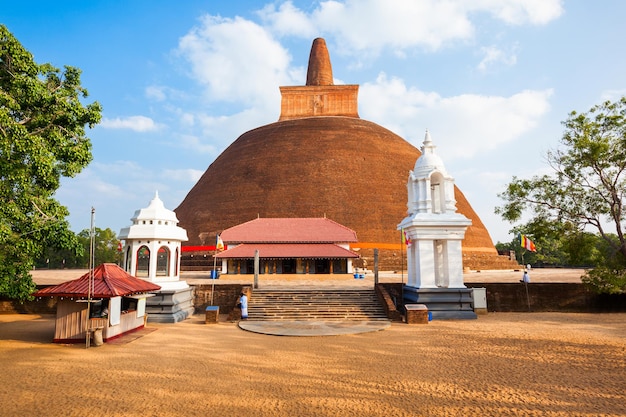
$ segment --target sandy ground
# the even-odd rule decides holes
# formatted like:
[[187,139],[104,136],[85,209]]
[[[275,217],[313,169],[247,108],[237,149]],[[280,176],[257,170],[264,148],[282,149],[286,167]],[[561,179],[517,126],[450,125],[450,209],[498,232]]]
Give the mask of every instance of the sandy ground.
[[626,314],[516,313],[491,313],[470,321],[433,321],[426,325],[393,324],[388,330],[363,334],[320,337],[292,337],[270,336],[243,331],[234,323],[204,324],[203,317],[195,316],[178,324],[151,324],[143,336],[87,349],[82,345],[60,345],[51,343],[54,331],[53,316],[0,315],[0,415],[5,416],[487,416],[626,416]]

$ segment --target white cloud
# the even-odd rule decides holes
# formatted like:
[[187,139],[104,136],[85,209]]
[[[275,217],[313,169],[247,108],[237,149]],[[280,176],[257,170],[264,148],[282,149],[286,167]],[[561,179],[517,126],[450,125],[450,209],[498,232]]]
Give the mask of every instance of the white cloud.
[[479,153],[490,150],[510,142],[533,129],[550,108],[549,101],[553,90],[534,91],[530,90],[523,91],[508,97],[465,94],[449,97],[443,97],[433,92],[425,92],[415,88],[408,88],[400,78],[389,78],[382,73],[374,83],[365,83],[360,90],[360,111],[361,117],[377,122],[405,138],[412,138],[415,146],[420,146],[424,132],[429,129],[434,141],[446,155],[448,159],[461,158],[469,158]]
[[626,89],[616,89],[612,90],[607,90],[602,92],[600,96],[600,98],[601,102],[608,101],[616,101],[620,99],[621,97],[626,96]]
[[344,3],[329,1],[321,3],[320,8],[313,12],[311,17],[319,27],[341,40],[342,50],[347,54],[351,49],[360,52],[367,51],[376,54],[385,47],[394,50],[416,47],[423,47],[434,50],[451,41],[469,39],[474,35],[474,29],[464,10],[453,2],[403,0],[394,2],[393,7],[389,7],[389,2],[384,0],[349,0]]
[[481,48],[481,53],[484,57],[483,58],[477,67],[481,72],[485,72],[491,67],[496,64],[503,64],[509,66],[515,65],[517,61],[516,53],[508,53],[494,46],[490,46]]
[[59,201],[70,209],[69,220],[75,233],[89,227],[91,206],[96,209],[96,226],[100,228],[110,228],[117,232],[121,228],[130,224],[130,219],[136,210],[147,206],[157,190],[167,209],[174,209],[184,196],[190,185],[199,179],[203,172],[199,170],[144,166],[130,160],[120,160],[109,163],[93,162],[75,178],[62,178],[62,184],[56,195]]
[[560,17],[564,13],[563,0],[478,0],[469,2],[469,8],[486,11],[509,24],[520,25],[528,23],[536,25],[542,25]]
[[166,98],[166,92],[165,94],[166,87],[160,86],[148,86],[145,91],[146,97],[150,99],[152,99],[156,101],[164,101]]
[[201,26],[194,28],[180,40],[177,53],[190,63],[190,76],[206,88],[206,99],[212,101],[239,102],[248,105],[262,105],[270,98],[279,97],[278,86],[293,84],[289,70],[290,57],[288,52],[263,28],[257,24],[239,17],[228,19],[207,15],[202,20]]
[[477,30],[472,20],[475,15],[482,13],[512,25],[521,25],[525,24],[540,25],[546,24],[562,15],[564,11],[561,0],[459,0],[453,1],[425,0],[395,0],[391,8],[388,0],[349,0],[343,1],[329,0],[320,2],[318,7],[308,14],[298,9],[289,1],[282,3],[279,7],[267,6],[260,14],[272,30],[279,34],[289,34],[305,37],[311,37],[313,27],[328,37],[342,40],[336,43],[341,52],[347,55],[356,55],[369,54],[374,56],[384,49],[390,49],[401,57],[406,49],[420,47],[430,50],[436,50],[451,43],[472,41]]
[[295,35],[307,37],[315,37],[317,33],[314,24],[308,16],[302,11],[296,8],[291,1],[286,1],[277,8],[275,4],[267,4],[258,14],[261,18],[271,26],[271,31],[281,36],[290,35]]
[[106,129],[127,129],[139,132],[149,132],[156,131],[162,128],[162,126],[154,122],[151,118],[144,116],[130,116],[125,118],[117,118],[111,119],[107,118],[103,118],[100,124],[100,126]]
[[162,178],[169,180],[173,180],[195,184],[200,178],[204,173],[204,171],[193,169],[167,169],[162,172]]
[[191,150],[195,153],[206,154],[216,154],[217,150],[215,146],[212,144],[203,143],[201,139],[196,136],[192,135],[180,135],[178,141],[172,144],[173,146],[180,147]]

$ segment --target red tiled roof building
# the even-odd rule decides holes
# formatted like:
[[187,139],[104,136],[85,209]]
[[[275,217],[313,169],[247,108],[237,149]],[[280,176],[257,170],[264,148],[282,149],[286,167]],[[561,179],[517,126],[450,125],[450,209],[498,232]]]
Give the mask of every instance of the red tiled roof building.
[[257,218],[257,219],[226,229],[220,236],[229,249],[216,255],[222,262],[222,273],[246,274],[254,272],[254,259],[256,251],[259,251],[260,273],[276,273],[280,274],[309,273],[327,274],[352,272],[352,259],[359,258],[357,254],[349,250],[349,245],[358,241],[354,231],[327,218]]

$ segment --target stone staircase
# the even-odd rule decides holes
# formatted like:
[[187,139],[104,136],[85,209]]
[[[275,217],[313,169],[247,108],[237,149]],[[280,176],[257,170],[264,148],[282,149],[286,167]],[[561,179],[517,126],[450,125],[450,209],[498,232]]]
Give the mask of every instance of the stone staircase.
[[262,321],[365,321],[388,320],[384,310],[380,304],[373,289],[255,289],[250,298],[248,309],[249,320]]

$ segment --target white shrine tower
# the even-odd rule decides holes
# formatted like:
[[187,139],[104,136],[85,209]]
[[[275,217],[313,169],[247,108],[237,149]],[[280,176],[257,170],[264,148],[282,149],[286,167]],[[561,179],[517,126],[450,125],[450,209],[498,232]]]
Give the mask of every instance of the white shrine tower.
[[[448,174],[441,159],[436,153],[430,135],[427,130],[421,150],[422,154],[415,163],[414,170],[410,172],[407,186],[408,190],[408,215],[398,226],[398,230],[403,230],[410,242],[407,246],[407,258],[408,280],[404,290],[406,301],[428,304],[427,299],[441,308],[443,300],[452,296],[457,304],[466,301],[468,305],[462,308],[471,310],[471,291],[464,286],[463,275],[462,243],[467,227],[471,225],[471,220],[457,212],[453,177]],[[433,318],[437,315],[443,318],[463,318],[464,313],[439,312],[433,311]],[[456,311],[458,306],[449,306]],[[476,317],[472,310],[470,316]]]
[[157,297],[149,298],[146,311],[149,315],[149,321],[166,322],[178,322],[193,313],[193,290],[186,282],[179,280],[181,243],[188,240],[186,230],[178,226],[179,222],[175,213],[165,208],[163,203],[156,192],[148,207],[135,211],[131,225],[121,229],[118,238],[124,241],[124,268],[129,274],[154,283],[161,286],[161,290],[157,293]]

